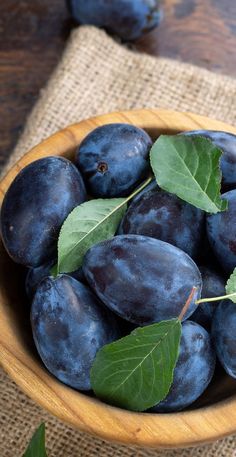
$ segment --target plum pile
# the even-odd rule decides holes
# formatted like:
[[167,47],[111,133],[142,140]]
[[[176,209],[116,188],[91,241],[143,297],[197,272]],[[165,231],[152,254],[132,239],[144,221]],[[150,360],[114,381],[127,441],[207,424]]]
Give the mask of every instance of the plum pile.
[[[90,371],[97,352],[105,345],[117,340],[136,328],[180,317],[183,306],[190,297],[187,310],[183,318],[179,357],[174,372],[173,384],[166,398],[151,409],[152,412],[168,412],[181,410],[192,404],[205,390],[211,381],[215,369],[216,355],[228,374],[236,378],[236,308],[232,301],[197,304],[195,300],[225,295],[226,279],[236,266],[236,136],[225,132],[203,131],[186,132],[185,134],[205,136],[222,148],[223,198],[229,202],[229,210],[215,214],[208,214],[162,189],[153,181],[131,200],[114,237],[93,244],[86,252],[82,268],[70,273],[55,274],[54,268],[57,261],[57,241],[62,224],[73,209],[90,198],[109,198],[126,197],[146,178],[151,175],[149,157],[152,141],[147,132],[130,124],[110,124],[97,128],[87,135],[76,150],[75,163],[61,157],[47,157],[35,161],[23,169],[13,181],[5,195],[1,210],[1,236],[5,248],[12,260],[27,268],[25,287],[31,306],[31,322],[34,341],[39,354],[46,368],[62,382],[78,390],[91,391]],[[71,6],[83,23],[83,15],[91,13],[90,2],[81,2],[71,1]],[[128,2],[138,12],[143,4],[151,8],[156,2],[140,2]],[[130,28],[130,33],[138,34],[143,25],[137,21],[137,30]],[[206,236],[209,244],[206,252]],[[194,294],[189,296],[194,286]]]

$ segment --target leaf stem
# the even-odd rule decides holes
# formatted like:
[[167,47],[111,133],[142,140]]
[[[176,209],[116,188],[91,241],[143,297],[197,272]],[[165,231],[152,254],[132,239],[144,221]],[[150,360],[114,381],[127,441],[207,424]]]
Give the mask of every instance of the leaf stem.
[[147,178],[139,188],[138,188],[126,198],[126,202],[130,201],[130,200],[134,197],[141,191],[153,180],[153,176],[152,176],[148,178]]
[[188,309],[194,295],[197,289],[197,287],[193,287],[187,300],[178,318],[180,322],[181,320],[182,322],[182,320]]
[[223,300],[233,297],[235,297],[236,295],[236,291],[235,293],[229,294],[222,296],[214,297],[210,298],[206,298],[200,299],[195,301],[195,305],[196,303],[197,305],[203,303],[212,302],[216,301]]

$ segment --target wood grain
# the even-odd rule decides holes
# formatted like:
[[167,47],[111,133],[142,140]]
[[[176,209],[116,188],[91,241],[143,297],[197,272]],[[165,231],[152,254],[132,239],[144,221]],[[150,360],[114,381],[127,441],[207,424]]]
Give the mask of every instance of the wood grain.
[[[236,432],[236,381],[222,374],[217,376],[203,399],[198,408],[175,414],[155,414],[133,413],[106,405],[95,399],[75,391],[59,382],[44,368],[35,351],[29,325],[29,315],[25,301],[21,276],[21,267],[13,264],[6,254],[1,244],[0,246],[0,362],[21,389],[42,406],[56,416],[79,429],[111,441],[155,448],[172,448],[198,445],[215,440]],[[76,147],[89,131],[108,122],[127,122],[145,128],[155,138],[161,133],[176,133],[180,131],[202,128],[228,131],[236,134],[236,128],[223,123],[195,115],[165,111],[143,110],[115,113],[91,119],[69,127],[54,135],[30,151],[12,168],[0,183],[0,204],[9,185],[17,174],[25,165],[38,158],[54,154],[61,155],[72,158]]]
[[[6,0],[0,2],[0,141],[0,167],[4,163],[11,151],[23,127],[27,115],[38,97],[40,90],[44,85],[60,57],[71,29],[75,26],[68,13],[65,6],[65,0]],[[231,75],[236,77],[236,3],[231,0],[163,0],[164,19],[159,28],[135,43],[137,49],[151,54],[172,57]]]

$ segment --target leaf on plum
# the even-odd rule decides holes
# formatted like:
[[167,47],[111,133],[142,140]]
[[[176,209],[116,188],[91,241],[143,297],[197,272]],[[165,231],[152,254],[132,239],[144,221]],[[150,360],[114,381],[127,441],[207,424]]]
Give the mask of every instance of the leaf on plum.
[[173,381],[173,373],[178,358],[181,333],[181,324],[178,318],[135,329],[130,335],[103,347],[97,354],[91,370],[91,381],[92,387],[96,395],[103,400],[114,405],[135,411],[144,411],[158,403],[166,397]]
[[123,198],[116,198],[112,199],[98,199],[85,202],[74,209],[69,215],[62,226],[59,237],[58,244],[58,273],[69,273],[74,271],[81,267],[85,253],[93,245],[101,241],[111,238],[115,233],[127,207],[126,202],[127,200]]
[[182,135],[175,135],[171,136],[165,135],[161,135],[154,144],[151,149],[151,165],[157,182],[160,187],[165,190],[176,195],[183,200],[209,213],[215,213],[226,210],[228,205],[226,200],[221,199],[220,191],[222,174],[221,173],[219,163],[222,151],[217,147],[208,139],[203,137],[197,136],[190,137]]
[[236,267],[233,272],[227,282],[226,287],[226,292],[228,295],[235,294],[234,296],[229,297],[232,302],[236,303]]

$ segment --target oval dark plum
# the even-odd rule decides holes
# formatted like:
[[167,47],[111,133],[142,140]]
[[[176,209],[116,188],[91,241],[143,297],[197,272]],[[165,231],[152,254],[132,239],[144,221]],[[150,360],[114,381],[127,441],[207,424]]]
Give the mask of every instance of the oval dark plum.
[[172,318],[178,317],[194,285],[197,288],[185,318],[189,317],[196,308],[195,300],[200,297],[202,285],[201,276],[197,266],[189,256],[179,249],[165,242],[148,237],[136,235],[120,235],[91,247],[85,257],[83,267],[84,274],[89,284],[103,302],[113,311],[125,319],[138,325],[145,325]]
[[48,277],[41,282],[34,297],[31,310],[31,321],[34,340],[39,354],[43,362],[49,371],[63,383],[80,390],[90,390],[90,369],[97,352],[101,347],[119,338],[121,334],[115,317],[85,285],[66,275],[61,275],[56,278]]
[[1,210],[1,232],[4,245],[9,254],[15,262],[20,263],[26,266],[31,266],[35,267],[45,263],[56,256],[56,248],[57,240],[60,228],[65,219],[74,208],[85,200],[86,194],[83,180],[79,172],[76,168],[69,160],[59,157],[47,157],[36,161],[25,167],[16,177],[10,186],[4,198]]
[[193,131],[185,132],[182,134],[189,135],[199,135],[207,138],[211,140],[215,145],[221,149],[223,153],[221,159],[220,163],[222,174],[222,186],[224,191],[236,188],[236,135],[226,132],[222,131],[202,130]]
[[212,334],[213,340],[219,360],[227,373],[234,378],[236,378],[236,305],[230,300],[223,300],[218,306],[213,318],[212,325]]
[[152,142],[148,134],[143,130],[128,124],[107,124],[94,130],[83,140],[76,153],[76,164],[83,175],[89,192],[96,197],[119,197],[128,195],[146,176],[149,170],[149,152],[152,145]]
[[236,266],[236,189],[227,192],[221,196],[228,201],[228,210],[211,215],[207,215],[207,233],[210,244],[213,251],[221,266],[227,273],[231,273]]
[[141,36],[145,33],[151,30],[158,25],[161,17],[160,8],[159,10],[160,0],[114,0],[110,1],[104,0],[67,0],[68,7],[74,19],[81,24],[91,24],[96,26],[105,28],[107,31],[117,35],[124,40],[133,40]]
[[78,281],[83,283],[83,284],[87,285],[85,276],[84,275],[82,267],[79,268],[75,271],[68,274],[68,275],[72,277]]
[[[220,296],[225,295],[225,279],[216,272],[208,267],[200,266],[199,269],[201,273],[202,279],[203,284],[201,298],[208,298]],[[211,302],[198,305],[196,311],[192,315],[190,319],[202,326],[207,330],[210,331],[211,327],[212,319],[215,312],[220,301],[216,301],[212,303]]]
[[152,412],[170,412],[179,411],[185,408],[194,402],[205,390],[209,384],[214,374],[216,359],[215,353],[210,336],[207,331],[195,322],[187,321],[182,324],[182,332],[179,357],[174,372],[173,383],[167,396],[163,401],[151,409]]
[[162,240],[180,248],[193,258],[196,258],[199,254],[202,244],[205,225],[205,219],[204,212],[182,200],[173,194],[164,191],[156,187],[146,192],[139,196],[132,202],[121,223],[119,230],[119,234],[134,234],[148,236]]

